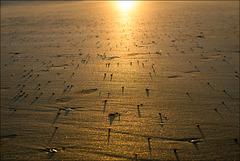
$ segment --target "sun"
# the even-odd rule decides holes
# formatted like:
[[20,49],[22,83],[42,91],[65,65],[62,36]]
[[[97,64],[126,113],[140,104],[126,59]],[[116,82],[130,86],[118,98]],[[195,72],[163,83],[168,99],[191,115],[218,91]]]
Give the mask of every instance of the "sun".
[[133,8],[135,1],[114,1],[116,2],[118,7],[121,12],[125,12],[129,11]]

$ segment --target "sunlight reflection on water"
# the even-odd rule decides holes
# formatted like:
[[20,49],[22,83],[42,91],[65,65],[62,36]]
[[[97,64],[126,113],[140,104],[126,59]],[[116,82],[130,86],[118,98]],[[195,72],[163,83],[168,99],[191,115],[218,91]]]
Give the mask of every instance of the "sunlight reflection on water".
[[[201,159],[210,160],[218,158],[237,160],[239,143],[233,140],[237,137],[239,124],[238,108],[239,88],[235,88],[239,80],[238,59],[237,51],[238,39],[232,33],[236,31],[238,16],[233,12],[238,11],[235,3],[226,3],[233,8],[225,9],[226,5],[219,2],[171,2],[133,2],[132,6],[125,2],[114,2],[73,1],[71,2],[44,2],[22,4],[3,8],[2,27],[2,47],[1,64],[1,90],[5,90],[1,95],[1,117],[2,121],[1,130],[4,146],[1,145],[1,159],[9,156],[27,158],[33,160],[44,160],[48,158],[59,160],[67,159],[72,160],[116,160],[137,158],[143,160],[175,160],[179,158],[183,160]],[[47,157],[48,149],[56,149],[57,153]]]
[[121,12],[127,12],[131,10],[132,10],[135,5],[137,1],[115,1],[116,4],[118,8]]

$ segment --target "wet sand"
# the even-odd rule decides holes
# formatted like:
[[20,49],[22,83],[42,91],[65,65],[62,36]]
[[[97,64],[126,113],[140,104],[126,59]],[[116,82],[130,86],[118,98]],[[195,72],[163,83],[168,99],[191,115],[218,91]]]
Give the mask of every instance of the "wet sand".
[[239,154],[239,66],[239,21],[238,2],[137,2],[132,10],[123,12],[112,2],[2,2],[1,35],[1,160],[42,160],[46,159],[69,160],[166,160],[238,160]]

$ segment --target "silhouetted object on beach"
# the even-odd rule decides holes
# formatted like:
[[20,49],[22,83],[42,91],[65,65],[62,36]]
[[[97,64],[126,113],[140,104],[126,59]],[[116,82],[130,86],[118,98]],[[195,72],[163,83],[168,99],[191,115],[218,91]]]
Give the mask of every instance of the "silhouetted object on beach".
[[52,81],[48,81],[45,86],[46,86]]
[[110,78],[111,76],[110,81],[112,81],[112,78],[113,74],[111,74],[110,76]]
[[150,155],[152,150],[151,147],[151,143],[150,142],[151,138],[148,138],[148,144]]
[[117,116],[119,117],[119,122],[120,120],[120,114],[118,113],[110,113],[108,116],[110,120],[110,125],[112,125],[112,123]]
[[[25,95],[25,92],[23,92],[22,94],[19,94],[18,98],[16,100],[13,101],[16,102],[18,99],[20,99],[20,97],[23,97],[23,99],[18,104],[22,103],[22,101],[28,96],[28,94]],[[24,95],[25,95],[25,96]],[[24,97],[23,96],[24,96]]]
[[[68,91],[67,91],[69,93],[73,87],[73,85],[71,85],[70,87],[68,86],[66,90],[68,89]],[[68,88],[69,88],[69,89]]]
[[161,123],[163,123],[162,118],[162,116],[160,112],[159,114],[159,118],[160,116]]
[[104,102],[103,114],[105,111],[107,100],[102,101]]
[[233,139],[238,146],[240,147],[240,144],[237,138]]
[[60,114],[61,109],[60,108],[51,126],[53,126],[61,113]]
[[137,105],[138,115],[140,118],[141,116],[139,105]]
[[223,102],[222,103],[225,107],[226,108],[232,113],[231,109]]
[[152,76],[150,71],[149,74],[152,80]]
[[48,152],[55,153],[57,152],[57,149],[52,148],[48,150]]
[[199,150],[197,142],[198,143],[199,142],[203,142],[199,140],[189,140],[188,142],[193,144],[196,149]]
[[210,83],[209,82],[207,83],[210,88],[214,89]]
[[186,94],[189,98],[192,102],[192,99],[189,93],[186,93]]
[[196,65],[195,68],[199,71],[200,71],[198,67]]
[[217,70],[213,67],[210,68],[213,69],[215,71]]
[[37,96],[36,96],[34,100],[30,105],[30,106],[38,100],[41,95]]
[[71,110],[71,108],[67,108],[66,110],[65,108],[65,115],[66,117]]
[[134,154],[135,158],[133,158],[137,161],[138,159],[138,154]]
[[153,69],[153,72],[156,76],[156,72],[155,69]]
[[224,118],[222,116],[216,108],[214,109],[218,115],[222,118]]
[[59,127],[55,127],[55,129],[51,137],[48,142],[49,143],[50,143],[56,132],[58,128]]
[[232,96],[227,93],[226,90],[223,90],[223,92],[227,95],[228,95],[229,98],[233,99]]
[[200,134],[201,132],[202,138],[203,138],[205,142],[207,142],[205,137],[201,129],[199,124],[196,125],[199,130]]
[[110,135],[111,129],[108,129],[108,145],[110,141]]
[[12,116],[17,110],[15,108],[14,111],[8,116]]
[[179,158],[177,153],[177,149],[174,149],[174,154],[176,158],[177,161],[179,161]]
[[105,72],[103,80],[105,80],[106,76],[106,74]]
[[146,93],[149,98],[149,90],[151,89],[146,89]]

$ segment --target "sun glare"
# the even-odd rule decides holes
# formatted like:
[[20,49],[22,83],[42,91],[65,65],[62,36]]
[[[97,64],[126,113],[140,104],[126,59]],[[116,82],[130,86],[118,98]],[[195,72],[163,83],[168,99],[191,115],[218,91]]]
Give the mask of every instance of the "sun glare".
[[118,7],[120,11],[125,12],[129,11],[133,8],[135,1],[116,1]]

